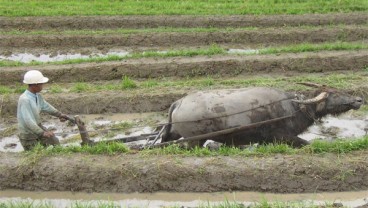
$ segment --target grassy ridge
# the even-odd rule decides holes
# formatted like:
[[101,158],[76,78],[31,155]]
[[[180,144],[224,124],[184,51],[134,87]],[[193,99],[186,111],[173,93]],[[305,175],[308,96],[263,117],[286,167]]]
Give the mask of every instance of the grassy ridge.
[[[195,156],[246,156],[244,157],[253,156],[263,156],[275,154],[317,154],[330,153],[343,154],[355,151],[364,150],[368,149],[368,136],[365,136],[359,139],[338,139],[334,141],[327,141],[317,140],[306,146],[300,149],[295,149],[285,144],[272,144],[249,146],[248,148],[242,149],[235,147],[221,147],[216,151],[212,151],[207,148],[201,148],[197,147],[192,149],[184,149],[176,145],[171,145],[167,147],[154,149],[146,149],[140,152],[140,154],[147,155],[172,155]],[[39,145],[29,152],[23,152],[28,156],[28,160],[35,162],[43,156],[59,154],[81,153],[96,154],[103,154],[110,155],[126,153],[131,151],[126,147],[124,143],[107,143],[109,144],[99,143],[94,146],[69,146],[67,147],[59,146],[52,148],[44,148],[43,146]]]
[[230,1],[218,0],[183,0],[179,1],[171,0],[143,0],[139,1],[135,0],[126,0],[122,1],[116,0],[100,0],[96,1],[84,0],[77,1],[71,0],[58,1],[40,0],[30,0],[26,1],[20,0],[0,0],[0,16],[64,16],[81,15],[221,15],[244,14],[294,14],[317,13],[345,12],[362,11],[368,11],[368,1],[364,0],[266,0],[234,0]]
[[[136,93],[140,94],[145,92],[150,93],[163,91],[164,89],[171,90],[179,90],[185,88],[201,89],[202,90],[224,88],[231,88],[256,86],[263,87],[274,87],[286,90],[304,90],[309,89],[303,86],[294,84],[291,83],[304,82],[312,82],[325,84],[331,87],[342,89],[354,89],[358,87],[363,83],[368,83],[368,77],[364,73],[332,74],[322,76],[315,74],[302,75],[290,77],[278,76],[274,75],[273,77],[255,76],[245,78],[239,78],[223,79],[223,77],[210,76],[201,78],[197,78],[189,77],[185,79],[178,80],[160,79],[150,79],[142,81],[137,81],[125,76],[120,81],[101,83],[93,83],[79,82],[68,85],[48,84],[45,88],[45,92],[52,93],[84,93],[108,91],[114,92],[124,91],[128,90],[132,94]],[[20,94],[24,92],[27,86],[23,85],[7,86],[0,85],[0,95],[16,94]]]

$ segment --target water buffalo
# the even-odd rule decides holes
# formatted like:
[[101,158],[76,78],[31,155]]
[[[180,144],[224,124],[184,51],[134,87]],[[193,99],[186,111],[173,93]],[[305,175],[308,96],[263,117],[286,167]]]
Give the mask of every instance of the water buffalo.
[[[176,140],[182,137],[186,138],[218,131],[235,127],[244,126],[260,122],[283,117],[290,116],[289,118],[266,124],[245,130],[236,132],[226,135],[221,135],[210,138],[215,141],[234,146],[259,143],[284,142],[295,147],[300,147],[309,143],[297,136],[303,132],[317,120],[329,114],[337,115],[352,109],[359,109],[363,102],[362,98],[353,96],[323,85],[311,83],[298,83],[316,88],[315,90],[308,95],[296,94],[282,91],[277,89],[261,87],[238,89],[230,89],[203,91],[190,94],[180,99],[172,104],[169,110],[169,123],[163,133],[161,142]],[[189,144],[190,146],[197,145],[203,145],[206,140],[202,140]]]

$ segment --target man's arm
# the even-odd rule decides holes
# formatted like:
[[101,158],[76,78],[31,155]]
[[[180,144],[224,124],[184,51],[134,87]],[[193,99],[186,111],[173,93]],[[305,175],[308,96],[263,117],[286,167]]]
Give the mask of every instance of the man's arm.
[[66,121],[68,118],[68,116],[64,114],[63,114],[50,104],[40,95],[39,94],[41,110],[42,111],[49,113],[49,114],[59,118],[62,122]]

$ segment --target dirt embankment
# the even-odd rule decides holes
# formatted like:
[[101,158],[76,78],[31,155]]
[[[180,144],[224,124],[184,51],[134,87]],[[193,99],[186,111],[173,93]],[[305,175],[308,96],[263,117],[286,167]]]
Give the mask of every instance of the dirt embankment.
[[368,38],[368,27],[364,26],[341,26],[338,28],[309,28],[305,29],[301,28],[278,28],[251,30],[224,32],[176,32],[132,34],[118,35],[114,34],[96,35],[63,35],[61,38],[59,34],[53,35],[19,35],[16,40],[12,35],[0,35],[1,41],[0,46],[7,54],[11,50],[37,47],[42,48],[75,49],[93,46],[97,48],[106,50],[112,47],[139,47],[156,46],[169,48],[174,47],[193,46],[191,47],[215,44],[228,44],[232,45],[241,44],[250,47],[258,47],[274,45],[292,44],[309,43],[316,43],[341,41],[343,42],[360,41]]
[[19,154],[8,154],[0,153],[0,189],[9,189],[75,191],[106,192],[149,192],[162,191],[195,192],[237,191],[235,190],[286,193],[300,193],[330,191],[343,191],[364,190],[368,188],[368,151],[364,151],[351,154],[337,155],[332,154],[320,155],[277,155],[262,157],[208,157],[158,156],[134,154],[107,156],[100,155],[96,156],[76,154],[41,158],[34,161]]
[[94,29],[98,28],[103,29],[130,28],[147,28],[170,27],[186,27],[190,28],[201,27],[274,27],[295,26],[306,25],[313,26],[337,24],[347,25],[351,24],[358,25],[362,25],[367,24],[368,15],[362,11],[355,13],[320,14],[292,15],[269,15],[265,16],[245,15],[219,16],[195,16],[185,15],[177,16],[173,15],[167,16],[95,16],[69,17],[26,17],[14,18],[0,17],[0,28],[7,30],[17,29],[18,30],[41,30],[64,29],[78,30],[85,29]]

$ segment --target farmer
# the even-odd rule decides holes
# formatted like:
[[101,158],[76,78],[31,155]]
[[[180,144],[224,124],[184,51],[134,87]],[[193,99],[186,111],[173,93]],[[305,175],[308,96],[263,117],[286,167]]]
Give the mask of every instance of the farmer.
[[23,83],[28,84],[28,89],[19,97],[17,111],[17,115],[19,134],[19,139],[25,151],[30,150],[38,143],[44,146],[55,145],[60,145],[59,141],[56,137],[53,132],[48,130],[41,125],[40,113],[45,112],[51,115],[55,116],[59,118],[61,122],[65,122],[68,117],[60,112],[47,102],[43,98],[40,93],[43,88],[43,84],[48,82],[48,78],[43,76],[41,72],[37,70],[32,70],[25,73]]

